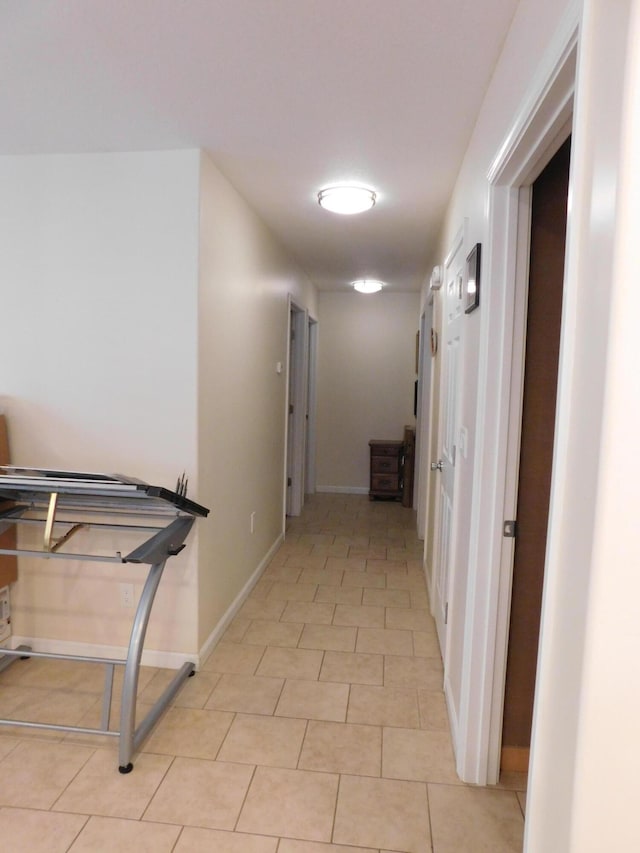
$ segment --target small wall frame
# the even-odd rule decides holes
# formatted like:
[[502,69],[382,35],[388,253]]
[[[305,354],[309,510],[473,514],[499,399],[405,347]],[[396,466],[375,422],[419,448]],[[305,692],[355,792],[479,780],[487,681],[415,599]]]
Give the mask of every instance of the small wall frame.
[[477,243],[467,257],[467,271],[465,301],[465,313],[471,313],[479,306],[480,296],[481,249],[481,244]]

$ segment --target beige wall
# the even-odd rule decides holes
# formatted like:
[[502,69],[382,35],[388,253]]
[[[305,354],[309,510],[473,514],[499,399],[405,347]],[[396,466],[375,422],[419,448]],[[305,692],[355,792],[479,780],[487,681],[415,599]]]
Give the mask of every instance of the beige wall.
[[[209,157],[201,155],[201,228],[198,342],[198,466],[201,497],[212,506],[211,518],[200,526],[199,637],[200,648],[283,531],[286,372],[276,373],[276,364],[287,362],[288,294],[292,295],[297,305],[317,314],[315,288],[285,254],[264,225],[216,168]],[[250,533],[250,513],[255,512],[254,534]]]
[[416,426],[413,412],[416,332],[419,326],[419,295],[415,293],[380,293],[371,295],[320,292],[319,299],[317,461],[317,489],[369,491],[369,439],[402,439],[404,424]]
[[[0,158],[0,277],[4,320],[0,337],[0,405],[8,418],[13,460],[20,465],[123,473],[172,488],[179,470],[191,473],[191,492],[197,497],[195,438],[198,184],[198,151],[182,152]],[[122,645],[127,643],[133,611],[120,607],[118,580],[133,582],[138,593],[147,572],[143,566],[20,559],[18,581],[12,589],[13,629],[16,635],[58,642]],[[179,652],[196,648],[194,611],[197,594],[197,536],[191,536],[187,549],[169,563],[149,627],[147,648]],[[110,554],[123,540],[93,540]],[[71,543],[82,551],[83,541],[80,534]]]

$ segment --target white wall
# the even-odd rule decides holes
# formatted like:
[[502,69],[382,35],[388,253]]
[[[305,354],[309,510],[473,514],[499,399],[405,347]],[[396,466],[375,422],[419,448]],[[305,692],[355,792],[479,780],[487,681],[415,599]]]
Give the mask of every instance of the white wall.
[[[180,470],[192,473],[192,492],[197,495],[195,421],[196,391],[198,151],[0,158],[0,275],[3,317],[0,339],[0,405],[8,417],[13,460],[16,464],[126,473],[159,485],[173,486]],[[13,628],[16,635],[61,641],[124,645],[128,640],[132,612],[121,608],[116,580],[134,581],[138,592],[147,570],[141,566],[20,559],[19,580],[12,590]],[[168,566],[149,628],[148,647],[181,652],[195,649],[196,631],[192,616],[197,593],[197,536],[192,536],[187,549]]]
[[[200,496],[213,507],[210,522],[200,528],[199,642],[201,646],[283,532],[286,372],[276,373],[276,362],[287,363],[288,293],[296,303],[317,317],[316,289],[286,255],[263,224],[205,154],[201,161],[201,237],[198,341],[198,441]],[[250,513],[255,512],[255,533],[250,533]]]
[[416,426],[413,412],[414,398],[416,333],[419,327],[419,295],[415,293],[380,293],[372,295],[321,292],[319,296],[318,377],[317,489],[369,492],[369,440],[374,439],[402,440],[404,425]]

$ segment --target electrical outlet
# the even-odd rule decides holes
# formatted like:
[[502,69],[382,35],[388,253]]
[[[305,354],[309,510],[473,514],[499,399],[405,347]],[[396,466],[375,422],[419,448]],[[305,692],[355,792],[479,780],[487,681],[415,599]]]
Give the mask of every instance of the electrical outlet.
[[252,535],[255,531],[255,519],[256,513],[254,510],[250,515],[250,531]]
[[134,588],[132,583],[120,583],[120,602],[122,607],[127,608],[132,608],[134,605]]

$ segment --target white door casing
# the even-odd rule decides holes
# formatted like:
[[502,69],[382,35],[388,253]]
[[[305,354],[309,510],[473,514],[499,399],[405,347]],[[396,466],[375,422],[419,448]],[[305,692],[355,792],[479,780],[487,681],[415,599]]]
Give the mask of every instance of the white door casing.
[[434,550],[433,584],[434,594],[433,608],[442,655],[446,663],[448,609],[451,581],[450,576],[453,552],[452,542],[454,503],[456,448],[458,429],[460,387],[460,374],[462,363],[462,324],[464,317],[463,297],[464,285],[464,228],[461,228],[445,261],[444,272],[442,335],[442,367],[440,379],[440,418],[438,435],[439,459],[431,462],[437,466],[436,502],[437,506],[436,539]]
[[314,494],[316,489],[316,404],[317,345],[318,337],[318,321],[309,316],[308,321],[308,350],[307,383],[306,432],[304,494]]
[[428,507],[428,489],[431,437],[431,409],[432,361],[430,338],[433,321],[433,295],[431,295],[420,320],[420,335],[417,412],[416,447],[416,476],[415,493],[417,497],[417,531],[419,539],[426,540]]

